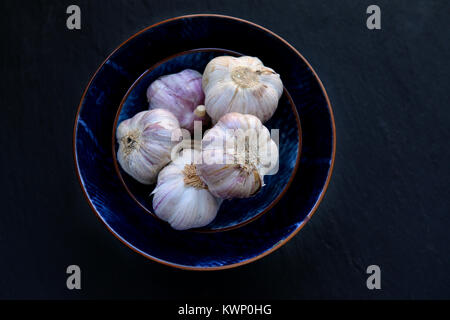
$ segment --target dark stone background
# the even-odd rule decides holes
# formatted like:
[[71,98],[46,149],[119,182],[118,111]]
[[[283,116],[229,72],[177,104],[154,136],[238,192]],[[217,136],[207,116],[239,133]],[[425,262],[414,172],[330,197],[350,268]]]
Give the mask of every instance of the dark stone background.
[[[68,0],[34,1],[1,0],[0,5],[0,31],[1,35],[0,140],[1,211],[0,216],[0,298],[158,298],[194,299],[198,298],[313,299],[450,298],[449,143],[450,139],[449,82],[449,24],[450,4],[447,0],[399,1],[308,1],[304,0],[278,1],[170,1]],[[335,168],[327,194],[314,217],[298,235],[278,251],[254,263],[235,269],[216,272],[192,272],[173,269],[148,260],[127,248],[111,235],[91,211],[84,198],[76,177],[72,155],[72,129],[79,100],[90,77],[111,51],[127,38],[145,27],[164,19],[191,13],[218,13],[240,17],[265,26],[286,39],[307,58],[323,81],[333,105],[337,131],[337,151]],[[370,31],[365,27],[366,7],[375,3],[382,8],[382,31]],[[67,291],[65,268],[71,264],[79,264],[82,270],[82,291]],[[66,6],[77,3],[82,8],[82,31],[66,30]],[[382,290],[369,291],[366,287],[366,266],[377,263],[382,269]]]

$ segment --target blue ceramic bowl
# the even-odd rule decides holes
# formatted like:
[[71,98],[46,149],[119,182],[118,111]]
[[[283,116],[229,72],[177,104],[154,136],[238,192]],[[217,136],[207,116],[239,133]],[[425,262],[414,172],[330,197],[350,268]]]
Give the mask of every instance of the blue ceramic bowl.
[[[277,174],[265,176],[265,186],[253,197],[246,199],[240,199],[224,200],[214,221],[207,226],[193,231],[212,232],[230,230],[245,225],[259,217],[275,205],[286,191],[294,177],[300,159],[301,141],[301,130],[299,117],[295,105],[286,89],[280,99],[276,113],[265,125],[269,129],[279,129],[279,168]],[[148,110],[148,104],[146,96],[146,91],[150,84],[160,76],[179,72],[187,68],[196,70],[202,73],[210,60],[221,55],[229,55],[238,56],[238,53],[227,50],[210,48],[186,51],[167,58],[153,66],[141,75],[128,91],[121,103],[116,116],[113,134],[113,160],[118,175],[131,197],[148,213],[153,214],[152,199],[149,195],[153,191],[154,186],[142,185],[122,170],[116,159],[118,144],[115,138],[118,125],[124,120],[128,119],[142,111]]]
[[[288,43],[270,31],[257,25],[237,18],[215,15],[193,15],[174,18],[154,25],[134,35],[113,52],[99,68],[89,83],[81,100],[74,128],[74,154],[78,177],[89,204],[100,219],[115,236],[132,249],[150,259],[175,267],[199,270],[211,270],[235,267],[256,260],[279,248],[297,233],[311,217],[323,197],[331,176],[335,152],[335,131],[331,105],[321,82],[307,61]],[[224,48],[247,55],[256,56],[280,74],[286,89],[285,98],[291,97],[300,119],[302,128],[301,155],[296,174],[284,195],[266,214],[239,228],[222,232],[206,233],[174,230],[151,215],[128,193],[115,168],[111,140],[119,107],[128,90],[144,72],[159,62],[183,52],[200,48]],[[295,115],[283,102],[284,107],[277,111],[283,113],[275,125],[290,125],[279,129],[281,133],[291,130],[297,134],[288,135],[287,145],[293,146],[294,150],[287,150],[286,173],[295,171],[298,143],[291,141],[299,138],[293,119]],[[252,220],[253,213],[240,212],[239,218],[231,222]],[[230,221],[218,221],[216,225],[210,225],[211,229],[230,225]],[[270,185],[278,185],[275,175]],[[245,207],[249,212],[256,209]]]

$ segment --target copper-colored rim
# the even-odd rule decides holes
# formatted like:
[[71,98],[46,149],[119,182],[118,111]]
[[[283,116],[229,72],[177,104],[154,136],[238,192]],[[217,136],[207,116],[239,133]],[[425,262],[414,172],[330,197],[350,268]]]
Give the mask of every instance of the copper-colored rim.
[[[179,56],[197,52],[210,52],[208,51],[219,52],[234,55],[242,56],[242,54],[231,50],[216,48],[199,48],[180,52],[170,56],[158,62],[141,74],[128,90],[122,99],[118,108],[113,125],[112,138],[112,152],[113,164],[120,181],[132,199],[144,210],[163,223],[167,223],[159,218],[156,214],[151,211],[139,201],[131,191],[123,178],[122,174],[119,167],[116,154],[116,135],[118,120],[124,104],[131,93],[143,78],[163,64]],[[232,226],[215,229],[198,228],[186,230],[189,232],[210,233],[223,232],[239,228],[246,225],[251,222],[255,221],[269,211],[278,203],[289,188],[296,174],[300,160],[302,141],[302,133],[299,115],[294,102],[288,91],[284,87],[283,92],[288,99],[291,109],[295,116],[297,124],[298,144],[298,148],[295,165],[288,181],[281,192],[278,195],[266,208],[252,218]]]
[[[89,205],[95,214],[111,233],[124,244],[134,251],[149,259],[163,264],[169,266],[187,270],[210,271],[228,269],[251,263],[268,255],[285,244],[297,234],[310,219],[316,211],[326,192],[329,184],[334,167],[336,148],[336,131],[333,113],[331,103],[322,82],[315,71],[306,59],[291,45],[285,40],[271,31],[257,24],[238,18],[229,16],[214,14],[196,14],[181,16],[165,20],[147,27],[129,38],[125,41],[110,54],[97,69],[84,91],[80,101],[76,115],[73,132],[73,153],[77,177],[82,189],[84,195]],[[333,133],[333,141],[331,162],[326,181],[318,200],[304,220],[286,239],[279,241],[276,245],[255,257],[236,263],[228,265],[215,267],[196,267],[181,265],[156,258],[145,253],[134,247],[114,232],[97,212],[86,193],[80,174],[77,160],[76,149],[76,133],[80,110],[85,96],[93,80],[99,71],[110,57],[126,43],[137,36],[146,31],[162,24],[181,19],[197,17],[207,17],[209,16],[233,20],[249,24],[266,32],[275,37],[282,42],[297,54],[309,68],[318,82],[326,100],[330,115]]]

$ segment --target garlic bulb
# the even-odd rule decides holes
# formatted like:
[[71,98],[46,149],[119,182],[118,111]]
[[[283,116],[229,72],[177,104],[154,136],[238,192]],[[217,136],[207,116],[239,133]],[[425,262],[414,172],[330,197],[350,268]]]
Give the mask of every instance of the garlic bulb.
[[160,77],[151,84],[147,90],[147,97],[150,109],[161,108],[169,110],[176,116],[180,123],[180,126],[192,132],[194,128],[194,121],[202,121],[203,125],[210,121],[204,106],[204,94],[202,90],[202,76],[198,71],[187,69],[178,73]]
[[195,159],[201,159],[200,151],[189,149],[184,149],[179,156],[159,173],[157,185],[154,191],[153,206],[156,215],[163,220],[169,222],[174,229],[183,230],[205,226],[211,222],[215,217],[222,201],[216,198],[208,191],[207,187],[199,178],[196,171]]
[[202,86],[206,97],[205,100],[206,111],[215,124],[224,114],[231,112],[237,112],[245,114],[251,114],[259,118],[263,123],[272,117],[278,105],[278,102],[283,92],[283,85],[279,75],[272,69],[264,66],[262,62],[256,57],[243,56],[238,58],[228,56],[221,56],[215,58],[209,62],[204,71]]
[[257,193],[264,183],[263,179],[265,174],[273,174],[278,162],[278,148],[276,144],[271,138],[269,131],[258,118],[252,115],[247,115],[236,113],[229,113],[222,117],[216,125],[206,133],[202,141],[202,162],[197,165],[199,175],[206,184],[213,195],[222,198],[247,198]]
[[119,148],[117,154],[118,161],[124,171],[138,181],[144,184],[151,184],[155,182],[159,170],[170,161],[171,148],[179,142],[177,141],[172,141],[172,132],[175,130],[180,130],[179,123],[175,116],[169,111],[162,109],[155,109],[153,110],[140,112],[131,118],[121,122],[117,130],[116,137],[119,144]]

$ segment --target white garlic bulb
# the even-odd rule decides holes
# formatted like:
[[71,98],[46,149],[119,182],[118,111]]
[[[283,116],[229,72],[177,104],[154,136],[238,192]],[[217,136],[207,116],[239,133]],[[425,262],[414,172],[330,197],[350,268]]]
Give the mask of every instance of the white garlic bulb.
[[224,114],[232,112],[236,112],[244,114],[251,114],[259,118],[263,123],[272,117],[278,105],[278,102],[283,92],[283,85],[279,75],[272,69],[264,66],[260,59],[254,57],[244,56],[237,58],[229,56],[221,56],[215,58],[209,62],[204,71],[202,84],[205,95],[205,104],[207,112],[215,124]]
[[204,94],[202,88],[202,76],[198,71],[187,69],[178,73],[163,76],[154,81],[147,90],[147,97],[150,109],[161,108],[169,110],[176,116],[180,123],[180,126],[192,132],[194,128],[194,121],[200,121],[206,125],[210,120],[206,113],[204,102]]
[[158,173],[164,165],[170,162],[170,155],[172,149],[179,141],[172,141],[172,134],[174,130],[180,130],[179,123],[176,117],[169,111],[162,109],[155,109],[153,110],[140,112],[133,117],[120,123],[116,133],[116,137],[119,145],[117,156],[118,161],[122,168],[126,172],[136,180],[144,184],[151,184],[155,182]]
[[202,227],[210,223],[216,216],[222,200],[215,197],[208,191],[207,187],[200,179],[197,174],[195,165],[196,159],[201,159],[200,151],[191,149],[184,149],[176,159],[159,172],[157,185],[154,191],[153,206],[156,215],[163,220],[169,222],[174,229],[179,230]]
[[263,179],[265,175],[273,173],[278,164],[278,148],[276,144],[271,138],[269,131],[258,118],[252,115],[247,115],[236,113],[229,113],[222,117],[213,128],[207,131],[202,141],[202,162],[197,165],[199,175],[206,184],[213,195],[222,198],[247,198],[257,193],[264,184]]

